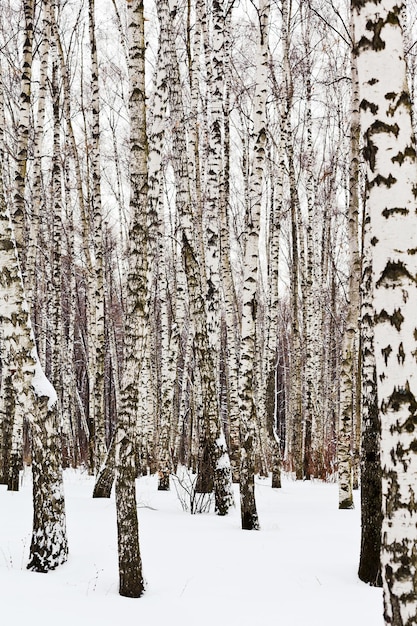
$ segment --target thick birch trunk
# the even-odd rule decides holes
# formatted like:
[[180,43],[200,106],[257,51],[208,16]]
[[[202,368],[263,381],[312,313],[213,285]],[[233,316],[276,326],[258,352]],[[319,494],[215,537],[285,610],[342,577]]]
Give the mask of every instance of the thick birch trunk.
[[371,242],[373,275],[374,333],[378,399],[381,422],[382,497],[383,507],[381,563],[383,584],[385,624],[392,626],[402,626],[416,623],[417,605],[416,531],[417,521],[417,442],[415,433],[417,420],[416,310],[417,304],[417,258],[416,254],[417,222],[415,203],[417,184],[417,160],[411,113],[411,104],[407,85],[400,15],[405,3],[392,0],[370,1],[354,0],[352,4],[355,23],[355,53],[357,57],[360,94],[361,124],[367,175],[366,191],[371,223]]
[[52,570],[67,560],[68,551],[65,522],[65,512],[58,417],[57,398],[56,392],[45,376],[39,363],[30,321],[29,310],[24,293],[21,273],[10,216],[6,208],[3,192],[2,179],[2,167],[0,165],[0,286],[0,322],[3,343],[7,356],[7,371],[11,378],[15,405],[15,423],[23,423],[23,417],[27,417],[32,427],[33,493],[33,529],[28,568],[42,572]]
[[[34,7],[33,0],[25,0],[23,5],[25,20],[25,34],[24,38],[21,83],[20,103],[18,123],[18,139],[14,180],[13,218],[15,242],[23,272],[25,267],[25,251],[24,247],[26,224],[27,219],[25,201],[26,176],[31,104],[32,52],[33,40],[33,19]],[[19,473],[22,468],[23,460],[23,414],[19,409],[16,402],[12,397],[14,392],[13,386],[7,387],[8,377],[6,368],[5,385],[5,393],[4,397],[11,406],[17,405],[12,420],[7,420],[10,425],[10,457],[7,452],[7,468],[8,474],[6,478],[9,490],[19,490]],[[7,345],[3,346],[7,355]]]

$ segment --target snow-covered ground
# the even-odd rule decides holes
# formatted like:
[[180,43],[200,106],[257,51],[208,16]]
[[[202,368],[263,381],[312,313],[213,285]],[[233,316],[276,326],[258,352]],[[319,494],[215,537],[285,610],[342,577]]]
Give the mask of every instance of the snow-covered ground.
[[257,480],[257,501],[261,531],[241,531],[238,507],[228,517],[220,518],[213,513],[192,515],[183,511],[174,489],[170,492],[157,492],[155,476],[138,479],[138,497],[141,551],[147,591],[140,599],[126,599],[118,595],[116,524],[114,500],[92,500],[93,480],[84,473],[66,470],[65,486],[70,560],[54,572],[39,574],[27,571],[26,566],[30,541],[32,515],[30,473],[25,474],[21,491],[13,494],[0,485],[0,600],[2,620],[17,626],[121,626],[126,623],[142,626],[382,626],[382,591],[360,583],[357,577],[360,531],[359,506],[351,511],[337,510],[337,485],[284,480],[282,490],[272,490],[267,480]]

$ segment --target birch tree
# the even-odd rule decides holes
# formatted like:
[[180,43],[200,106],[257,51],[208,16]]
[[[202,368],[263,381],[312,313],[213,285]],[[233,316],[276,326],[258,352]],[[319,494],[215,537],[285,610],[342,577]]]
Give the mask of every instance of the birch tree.
[[100,109],[99,82],[95,19],[95,0],[89,0],[88,8],[89,24],[89,33],[91,53],[92,114],[91,163],[92,183],[91,196],[92,251],[91,266],[88,267],[90,292],[88,300],[90,316],[90,332],[89,361],[93,364],[90,368],[90,404],[89,409],[92,414],[93,429],[94,463],[97,472],[105,459],[106,451],[104,393],[104,348],[105,340],[104,317],[104,281],[103,258],[103,236],[101,194],[100,154]]
[[131,130],[130,139],[131,152],[130,171],[131,190],[130,197],[131,219],[129,231],[129,253],[126,291],[125,366],[120,395],[120,405],[116,435],[116,496],[119,566],[119,595],[130,597],[140,597],[144,590],[140,550],[136,499],[135,432],[137,424],[136,416],[140,400],[139,396],[147,391],[139,388],[141,371],[145,367],[147,323],[147,227],[146,212],[148,197],[148,185],[147,164],[148,152],[146,130],[145,85],[145,54],[144,9],[143,0],[135,0],[128,5],[129,63],[129,78],[131,82],[129,105]]
[[25,234],[27,226],[27,219],[25,203],[25,190],[30,124],[31,98],[32,58],[33,53],[34,17],[34,0],[24,0],[23,5],[25,24],[24,35],[20,103],[18,134],[18,142],[15,173],[15,188],[13,214],[13,222],[15,226],[16,245],[22,258],[21,260],[23,269],[25,256],[24,245]]
[[[294,158],[294,142],[292,127],[292,113],[294,94],[294,86],[290,61],[290,29],[292,21],[292,1],[282,0],[282,33],[283,63],[285,90],[284,95],[285,101],[282,108],[281,117],[284,136],[283,144],[285,148],[288,164],[290,203],[291,235],[291,278],[290,295],[292,315],[290,341],[290,387],[289,414],[290,426],[287,430],[287,455],[289,454],[297,479],[303,479],[303,425],[301,372],[302,364],[299,294],[300,278],[300,248],[298,223],[299,219],[299,203]],[[283,154],[282,161],[282,168],[286,167],[285,159]]]
[[23,419],[27,418],[30,424],[32,440],[33,508],[33,527],[29,558],[28,568],[40,572],[52,570],[67,560],[68,552],[65,517],[57,394],[43,372],[38,358],[30,321],[29,309],[25,296],[10,214],[6,206],[3,190],[3,180],[2,163],[0,163],[0,323],[3,352],[6,356],[5,368],[11,379],[14,399],[13,409],[15,414],[15,423],[23,424]]
[[[25,252],[24,243],[27,220],[25,200],[26,178],[30,124],[33,33],[34,29],[33,22],[34,5],[33,0],[25,0],[23,4],[24,19],[25,23],[24,30],[23,52],[17,133],[17,148],[14,177],[13,218],[16,246],[19,251],[22,271],[25,266]],[[5,450],[5,480],[11,490],[19,490],[19,472],[22,467],[23,457],[23,414],[20,410],[10,411],[3,405],[3,412],[5,416],[5,426],[9,433],[5,436],[9,438],[9,450]],[[2,401],[11,408],[16,405],[13,399],[14,387],[11,382],[9,373],[5,367],[2,395]],[[7,343],[3,348],[7,351]]]
[[361,471],[361,544],[358,575],[361,580],[373,586],[381,586],[381,538],[382,508],[380,446],[380,421],[378,406],[373,327],[372,277],[370,231],[370,216],[366,214],[364,228],[364,248],[361,290],[361,340],[362,362],[362,418]]
[[349,268],[348,291],[347,316],[342,346],[340,408],[338,447],[339,509],[353,509],[353,454],[354,444],[353,440],[355,411],[355,398],[359,391],[357,381],[359,346],[359,326],[361,262],[359,252],[358,221],[359,213],[359,191],[358,187],[359,165],[359,98],[356,59],[353,54],[351,67],[352,89],[352,104],[350,142],[351,150],[348,218]]
[[367,176],[366,191],[371,223],[371,242],[373,273],[374,336],[379,408],[381,423],[381,447],[383,514],[381,560],[384,602],[384,617],[386,625],[399,626],[415,624],[417,611],[416,565],[417,535],[416,479],[417,469],[417,442],[415,435],[417,420],[417,384],[415,311],[417,304],[417,259],[416,255],[417,221],[415,207],[417,184],[417,161],[403,47],[401,16],[405,3],[392,0],[352,0],[355,25],[355,52],[357,56],[360,93],[361,125]]
[[220,515],[225,515],[233,504],[233,497],[230,462],[219,412],[216,360],[210,345],[205,296],[206,275],[204,263],[200,256],[203,239],[201,217],[193,213],[192,198],[189,176],[189,167],[187,158],[186,131],[184,124],[184,107],[182,94],[180,90],[180,79],[178,59],[171,31],[166,57],[169,68],[169,100],[171,116],[174,121],[172,125],[172,139],[173,151],[172,158],[176,187],[176,204],[179,215],[182,259],[188,288],[190,316],[195,342],[196,363],[201,377],[201,386],[199,408],[204,445],[208,454],[209,472],[213,472],[216,512]]
[[255,355],[257,312],[257,293],[259,258],[259,237],[262,202],[263,173],[265,161],[266,137],[266,107],[268,52],[268,35],[270,4],[267,0],[260,0],[258,9],[259,23],[259,37],[257,59],[254,111],[254,157],[249,182],[249,213],[246,217],[247,228],[244,252],[243,300],[242,307],[240,361],[239,376],[239,390],[241,425],[241,464],[240,473],[241,519],[243,529],[259,529],[259,524],[255,501],[254,478],[254,450],[255,440],[256,406],[254,394],[255,386]]

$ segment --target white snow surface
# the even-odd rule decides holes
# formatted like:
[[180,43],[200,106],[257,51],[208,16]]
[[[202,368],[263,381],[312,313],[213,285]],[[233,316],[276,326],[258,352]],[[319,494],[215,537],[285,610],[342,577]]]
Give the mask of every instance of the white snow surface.
[[[183,511],[174,488],[169,492],[157,492],[157,476],[141,477],[137,482],[141,553],[147,586],[145,594],[139,599],[122,598],[118,594],[116,520],[114,499],[92,499],[93,479],[81,471],[68,470],[64,471],[68,534],[70,554],[69,561],[51,573],[39,574],[26,570],[31,533],[32,512],[30,470],[25,470],[20,492],[7,492],[5,485],[0,486],[0,577],[2,619],[19,626],[29,623],[33,626],[112,626],[130,623],[142,626],[254,626],[260,624],[264,626],[382,626],[382,591],[366,585],[357,579],[360,532],[359,501],[354,510],[338,511],[337,485],[284,479],[282,490],[272,490],[268,479],[256,479],[257,506],[261,525],[261,531],[241,531],[238,507],[225,517],[218,517],[213,513],[192,515]],[[235,501],[240,502],[235,484]]]

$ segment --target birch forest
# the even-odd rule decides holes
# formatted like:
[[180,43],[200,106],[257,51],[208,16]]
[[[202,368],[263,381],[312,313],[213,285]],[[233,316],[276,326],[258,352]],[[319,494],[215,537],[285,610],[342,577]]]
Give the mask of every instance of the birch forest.
[[[28,568],[45,573],[66,561],[68,554],[62,469],[83,467],[95,477],[94,498],[108,498],[115,487],[118,537],[120,595],[138,598],[144,592],[134,479],[145,474],[158,474],[158,489],[165,492],[178,483],[187,486],[191,513],[213,510],[221,516],[240,505],[242,530],[263,529],[256,505],[254,476],[271,476],[272,489],[279,489],[283,472],[297,480],[338,481],[340,510],[353,508],[353,490],[361,488],[362,538],[358,575],[365,583],[384,587],[385,624],[403,626],[417,623],[416,551],[417,389],[415,312],[417,307],[416,214],[417,165],[414,137],[414,94],[417,83],[416,2],[383,0],[0,0],[0,483],[18,491],[22,468],[32,466],[34,519]],[[234,501],[232,483],[239,483],[240,503]]]

